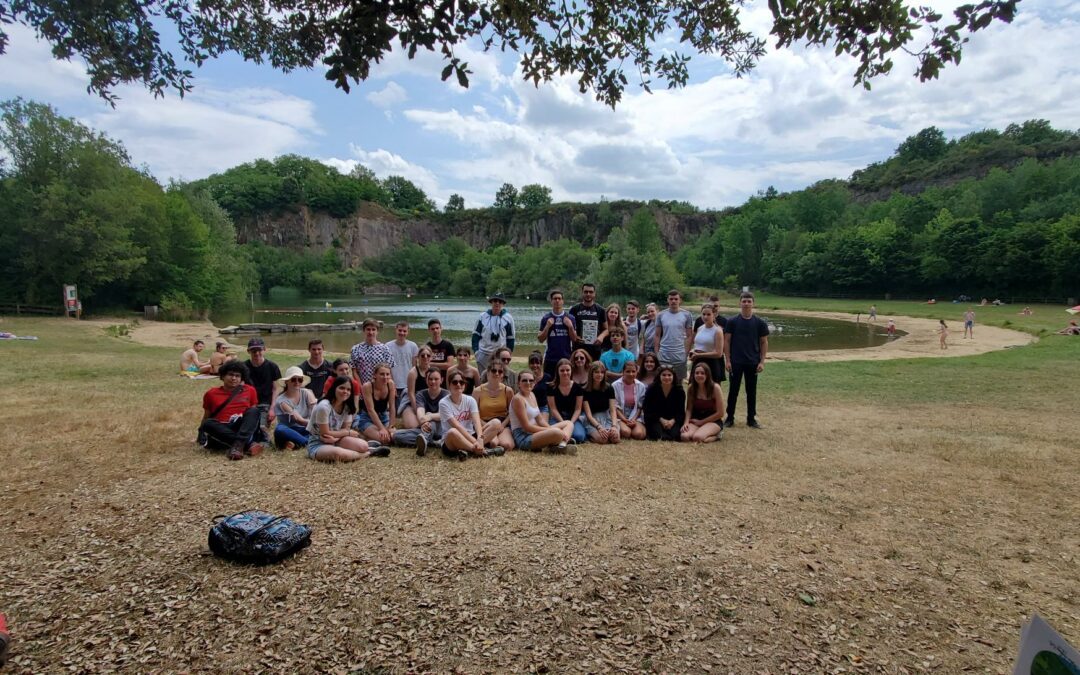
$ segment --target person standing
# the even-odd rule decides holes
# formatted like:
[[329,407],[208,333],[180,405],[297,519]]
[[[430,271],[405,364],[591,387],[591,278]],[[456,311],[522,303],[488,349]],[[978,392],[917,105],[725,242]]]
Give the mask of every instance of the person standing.
[[726,368],[724,364],[724,327],[715,321],[714,306],[705,304],[702,309],[702,324],[695,329],[693,350],[690,355],[693,364],[704,363],[709,366],[712,381],[718,384],[726,379]]
[[587,282],[581,286],[581,302],[571,308],[570,313],[574,320],[576,336],[573,345],[573,349],[583,349],[589,354],[592,361],[598,360],[602,352],[601,345],[601,335],[606,329],[606,310],[596,302],[596,289],[594,284]]
[[274,421],[275,416],[273,411],[277,396],[277,389],[275,385],[282,376],[280,369],[276,364],[265,357],[265,343],[260,337],[254,337],[249,340],[247,348],[249,358],[244,364],[247,370],[249,381],[256,391],[258,396],[258,407],[260,411],[260,427],[265,437],[258,440],[265,440],[269,438],[269,424]]
[[876,322],[877,314],[877,310],[876,305],[871,305],[869,309],[869,322]]
[[431,348],[433,356],[431,365],[440,369],[445,374],[447,369],[453,365],[454,357],[456,351],[454,345],[449,341],[442,338],[442,325],[440,319],[432,319],[427,323],[431,338],[426,345]]
[[488,298],[491,308],[482,313],[478,320],[472,336],[472,347],[479,370],[486,372],[489,364],[496,351],[503,347],[508,347],[512,352],[516,343],[514,319],[506,309],[506,300],[502,292],[496,292]]
[[547,313],[541,318],[539,331],[537,338],[539,342],[546,345],[546,349],[543,362],[543,369],[545,377],[549,381],[554,379],[557,363],[563,359],[569,359],[572,349],[572,344],[577,338],[576,328],[574,318],[564,311],[564,298],[561,290],[555,289],[550,292],[548,297],[551,304],[551,311]]
[[768,349],[769,328],[766,322],[754,314],[754,295],[746,290],[740,297],[740,314],[729,318],[725,326],[724,352],[729,374],[731,375],[727,403],[727,416],[723,426],[730,427],[734,425],[734,416],[741,383],[745,379],[746,389],[747,426],[757,429],[762,428],[756,418],[756,396],[758,375],[763,371]]
[[693,318],[690,312],[681,308],[681,293],[673,288],[667,295],[668,309],[657,315],[654,339],[654,348],[658,356],[661,366],[668,365],[674,370],[677,380],[680,384],[686,381],[687,371],[687,357],[692,345],[693,337]]
[[365,340],[353,346],[350,352],[350,363],[354,373],[359,379],[362,385],[366,384],[372,380],[376,366],[380,364],[387,364],[393,369],[395,362],[393,354],[385,344],[378,342],[379,325],[377,321],[369,318],[362,323]]
[[318,399],[322,394],[325,388],[326,381],[335,375],[332,365],[324,357],[324,346],[321,339],[316,338],[309,341],[308,347],[309,358],[301,363],[299,367],[303,375],[311,379],[306,386]]
[[392,368],[392,376],[396,390],[397,414],[406,428],[414,428],[418,424],[408,389],[409,376],[415,364],[419,349],[415,342],[408,340],[409,330],[409,325],[407,321],[399,321],[395,327],[396,335],[395,342],[386,343],[394,358],[394,364]]
[[640,306],[637,300],[631,299],[626,302],[626,312],[627,316],[625,324],[626,334],[626,339],[624,347],[632,353],[634,359],[637,361],[643,352],[643,342],[644,338],[643,321],[639,316]]
[[974,339],[973,330],[975,318],[975,312],[970,307],[964,315],[964,332],[963,339],[969,338]]

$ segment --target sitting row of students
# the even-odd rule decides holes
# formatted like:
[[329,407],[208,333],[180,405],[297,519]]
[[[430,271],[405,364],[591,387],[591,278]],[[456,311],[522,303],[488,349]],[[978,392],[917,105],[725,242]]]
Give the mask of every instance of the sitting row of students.
[[[307,386],[311,381],[298,366],[289,367],[277,384],[281,387],[274,404],[274,443],[281,448],[306,448],[309,457],[321,461],[344,461],[388,456],[392,445],[413,447],[423,457],[430,447],[441,447],[443,454],[460,459],[503,455],[508,449],[565,451],[569,446],[588,441],[599,444],[619,443],[623,438],[700,442],[720,440],[723,427],[724,397],[707,364],[695,364],[687,395],[669,365],[657,368],[648,385],[640,379],[637,361],[629,360],[613,383],[603,362],[588,363],[584,383],[574,378],[575,368],[567,358],[557,362],[554,379],[546,380],[539,351],[529,355],[528,370],[516,375],[516,391],[505,383],[509,361],[501,356],[490,361],[482,382],[472,366],[450,368],[444,384],[443,370],[426,364],[430,357],[422,348],[409,378],[407,393],[399,400],[389,365],[377,364],[368,383],[358,384],[345,360],[336,361],[319,398]],[[204,397],[204,419],[200,428],[207,448],[225,450],[232,461],[259,454],[265,445],[255,389],[244,381],[244,364],[232,361],[221,368],[222,386],[210,389]]]

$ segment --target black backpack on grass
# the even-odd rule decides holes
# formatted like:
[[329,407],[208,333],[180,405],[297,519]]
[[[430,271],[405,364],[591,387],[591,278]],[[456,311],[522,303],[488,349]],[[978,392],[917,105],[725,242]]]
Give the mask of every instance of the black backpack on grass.
[[217,556],[237,562],[255,564],[267,564],[277,562],[310,545],[311,528],[283,516],[277,516],[257,510],[249,510],[229,516],[217,516],[208,536],[209,549]]

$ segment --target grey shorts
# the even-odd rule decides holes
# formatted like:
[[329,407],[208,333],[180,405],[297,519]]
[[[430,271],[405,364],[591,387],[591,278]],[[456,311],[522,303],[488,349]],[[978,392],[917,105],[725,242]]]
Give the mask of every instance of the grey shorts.
[[612,428],[612,421],[608,412],[600,412],[593,415],[594,419],[600,424],[599,428],[593,425],[585,417],[585,424],[586,430],[589,435],[593,433]]

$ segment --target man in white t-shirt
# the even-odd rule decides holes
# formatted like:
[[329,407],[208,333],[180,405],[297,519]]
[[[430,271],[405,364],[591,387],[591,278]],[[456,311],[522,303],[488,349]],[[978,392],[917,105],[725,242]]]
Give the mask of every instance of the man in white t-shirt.
[[673,288],[667,296],[668,310],[658,313],[655,324],[654,349],[661,365],[668,365],[673,368],[678,382],[682,383],[686,381],[687,373],[687,357],[693,341],[693,317],[690,312],[681,308],[681,293]]
[[401,418],[405,428],[412,428],[416,426],[416,417],[411,405],[407,390],[409,373],[415,365],[415,360],[418,354],[418,347],[416,343],[408,339],[410,327],[407,321],[399,321],[395,328],[396,333],[395,340],[386,345],[393,357],[391,369],[392,377],[397,393],[397,414]]

